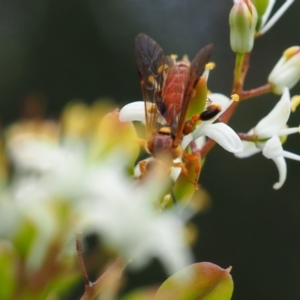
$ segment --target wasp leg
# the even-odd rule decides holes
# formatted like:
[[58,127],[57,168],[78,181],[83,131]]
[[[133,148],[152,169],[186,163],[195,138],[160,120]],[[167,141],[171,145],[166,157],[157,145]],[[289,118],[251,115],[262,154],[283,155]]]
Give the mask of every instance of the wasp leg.
[[141,173],[140,178],[140,179],[144,177],[146,175],[146,171],[147,163],[149,162],[145,161],[140,161],[139,164],[139,168]]
[[188,161],[185,163],[180,162],[174,163],[172,165],[173,167],[177,167],[181,168],[181,174],[182,174],[186,177],[188,181],[194,184],[195,188],[198,188],[198,181],[201,168],[200,159],[200,157],[196,154],[190,154],[184,153],[182,157]]
[[193,115],[190,119],[185,122],[183,130],[183,134],[186,135],[190,133],[194,130],[196,124],[200,119],[200,115]]
[[184,152],[183,157],[187,162],[185,163],[185,167],[188,171],[189,178],[191,181],[195,186],[195,188],[198,188],[198,181],[201,169],[201,161],[200,152],[198,151],[196,151],[191,154],[185,153]]

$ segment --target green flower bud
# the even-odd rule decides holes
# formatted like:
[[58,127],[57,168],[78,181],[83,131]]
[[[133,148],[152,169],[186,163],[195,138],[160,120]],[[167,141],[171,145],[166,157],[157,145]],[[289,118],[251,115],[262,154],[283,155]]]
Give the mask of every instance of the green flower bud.
[[233,51],[240,54],[247,53],[251,51],[253,47],[255,34],[255,30],[257,22],[258,17],[257,12],[255,7],[250,0],[240,0],[236,1],[230,13],[229,19],[230,29],[230,44]]

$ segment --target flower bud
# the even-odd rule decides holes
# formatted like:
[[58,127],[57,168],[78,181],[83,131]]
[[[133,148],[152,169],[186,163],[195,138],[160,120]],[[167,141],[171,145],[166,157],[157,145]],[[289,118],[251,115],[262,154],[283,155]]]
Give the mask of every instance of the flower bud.
[[300,80],[300,46],[293,46],[284,51],[282,56],[271,72],[268,78],[269,83],[273,85],[274,87],[273,91],[278,94],[282,94],[284,86],[290,89]]
[[254,41],[255,30],[257,22],[257,14],[256,9],[250,0],[240,0],[236,1],[230,13],[229,19],[230,29],[230,42],[232,50],[237,53],[243,54],[251,51],[253,47]]
[[264,23],[264,16],[266,16],[267,10],[272,1],[268,0],[251,0],[251,1],[255,7],[258,15],[258,21],[256,27],[256,31],[260,31],[259,30]]

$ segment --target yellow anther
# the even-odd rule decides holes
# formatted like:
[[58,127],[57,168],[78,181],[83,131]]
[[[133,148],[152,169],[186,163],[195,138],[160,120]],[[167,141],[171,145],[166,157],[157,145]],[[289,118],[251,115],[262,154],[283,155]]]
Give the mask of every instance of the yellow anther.
[[292,97],[291,100],[291,111],[294,112],[295,112],[297,107],[299,106],[300,102],[300,95],[296,95]]
[[158,73],[161,73],[166,70],[169,66],[166,64],[161,65],[158,69]]
[[232,94],[231,97],[232,100],[235,101],[239,101],[239,95],[236,94]]
[[283,52],[283,56],[287,59],[289,59],[300,51],[300,47],[298,46],[293,46],[287,49]]
[[154,104],[150,105],[152,106],[147,107],[147,111],[149,114],[156,113],[157,109],[156,105]]
[[175,54],[171,54],[170,57],[175,63],[176,61],[178,57],[179,56]]
[[211,70],[215,68],[216,66],[217,65],[213,62],[210,62],[205,65],[205,69]]
[[155,79],[153,75],[149,75],[148,78],[148,80],[152,85],[155,81]]

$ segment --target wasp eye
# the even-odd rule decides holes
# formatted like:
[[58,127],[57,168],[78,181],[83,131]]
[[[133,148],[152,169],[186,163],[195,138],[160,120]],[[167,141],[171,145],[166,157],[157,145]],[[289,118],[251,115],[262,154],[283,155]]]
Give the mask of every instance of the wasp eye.
[[217,104],[212,104],[208,106],[205,111],[204,111],[200,114],[200,118],[202,121],[206,121],[211,119],[217,115],[221,110],[221,107]]

